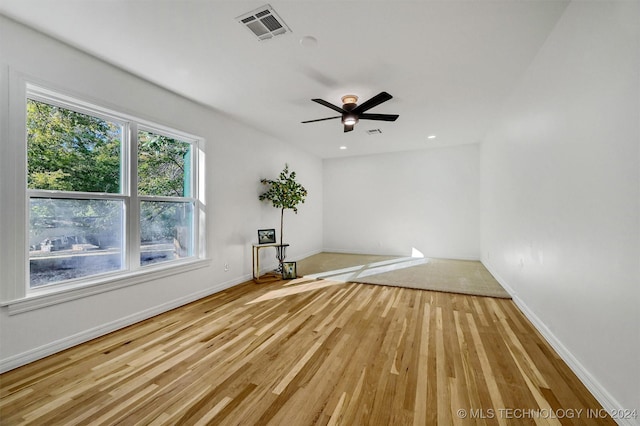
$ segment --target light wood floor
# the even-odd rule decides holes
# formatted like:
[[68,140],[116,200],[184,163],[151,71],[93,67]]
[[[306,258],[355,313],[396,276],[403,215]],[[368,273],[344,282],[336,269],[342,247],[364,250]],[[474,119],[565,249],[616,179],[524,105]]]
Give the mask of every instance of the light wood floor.
[[[2,425],[142,424],[291,425],[353,425],[544,424],[561,425],[616,424],[609,418],[596,418],[601,407],[510,300],[441,293],[375,285],[322,282],[287,285],[281,281],[264,284],[246,283],[7,373],[0,376],[0,416]],[[555,419],[573,413],[576,418]]]

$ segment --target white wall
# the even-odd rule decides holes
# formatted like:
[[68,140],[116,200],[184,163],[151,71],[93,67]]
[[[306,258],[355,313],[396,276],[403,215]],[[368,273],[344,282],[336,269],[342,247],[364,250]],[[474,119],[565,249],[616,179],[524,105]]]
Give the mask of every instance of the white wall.
[[410,255],[413,247],[428,257],[479,259],[479,145],[460,146],[398,153],[324,160],[324,247],[326,251],[405,255]]
[[[290,245],[290,259],[321,251],[322,244],[322,164],[320,160],[227,118],[221,114],[193,103],[0,16],[0,93],[2,97],[0,121],[1,149],[6,162],[12,141],[8,133],[9,113],[8,86],[13,83],[9,75],[21,74],[73,95],[205,138],[206,171],[205,194],[208,207],[207,228],[209,267],[15,315],[9,315],[7,307],[0,308],[0,369],[9,368],[135,321],[167,308],[249,279],[251,275],[251,243],[257,240],[256,229],[268,227],[279,228],[279,212],[256,198],[264,189],[259,182],[260,178],[276,177],[286,161],[297,173],[300,181],[309,191],[307,202],[300,207],[298,216],[289,213],[285,219],[285,231]],[[0,211],[2,236],[9,235],[16,217],[13,212],[16,208],[7,202],[17,189],[10,182],[12,177],[0,169],[1,186]],[[11,286],[9,271],[23,266],[12,264],[3,256],[0,286]],[[18,206],[22,216],[24,221],[24,206]],[[229,263],[229,272],[224,271],[224,263]],[[3,255],[9,252],[4,243]]]
[[[262,189],[259,178],[275,176],[287,160],[311,194],[297,216],[287,212],[285,229],[292,259],[324,249],[406,255],[414,247],[433,257],[481,258],[497,277],[513,291],[517,302],[579,371],[581,377],[609,407],[636,409],[640,396],[640,369],[637,356],[640,351],[640,186],[638,54],[638,2],[572,2],[507,105],[501,122],[487,137],[479,153],[476,145],[365,157],[321,161],[216,113],[165,91],[0,16],[0,149],[4,157],[8,143],[8,72],[22,72],[61,89],[206,138],[207,173],[206,184],[208,247],[211,267],[12,316],[0,307],[0,369],[41,356],[149,315],[166,307],[247,279],[251,273],[249,245],[259,227],[278,227],[278,211],[256,200]],[[0,169],[0,230],[11,228],[5,194],[12,188],[10,180]],[[7,270],[14,267],[3,258],[0,286],[6,285]],[[229,263],[230,272],[224,272],[223,263]]]
[[639,32],[640,2],[572,2],[514,92],[497,127],[486,138],[481,147],[481,226],[482,260],[496,276],[514,292],[515,299],[575,369],[583,380],[607,408],[639,409],[640,398],[640,248],[639,75]]

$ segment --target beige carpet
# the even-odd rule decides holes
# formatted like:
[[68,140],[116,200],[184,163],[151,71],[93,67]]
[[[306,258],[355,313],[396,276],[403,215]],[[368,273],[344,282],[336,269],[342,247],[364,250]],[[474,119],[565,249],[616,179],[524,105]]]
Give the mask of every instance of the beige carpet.
[[309,278],[326,279],[371,284],[386,285],[455,293],[504,298],[510,298],[509,294],[500,285],[484,266],[478,261],[439,259],[333,253],[320,253],[297,262],[297,275]]

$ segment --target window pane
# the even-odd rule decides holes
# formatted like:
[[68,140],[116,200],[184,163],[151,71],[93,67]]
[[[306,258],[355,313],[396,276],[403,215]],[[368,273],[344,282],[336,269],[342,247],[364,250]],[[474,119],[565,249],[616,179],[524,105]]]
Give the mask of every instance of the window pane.
[[186,142],[140,130],[138,137],[138,191],[139,195],[191,197],[190,178],[191,171],[190,160],[191,144]]
[[123,219],[124,203],[120,200],[90,200],[39,198],[30,198],[29,254],[30,266],[30,287],[35,287],[67,280],[119,270],[123,269],[122,253],[123,245]]
[[120,125],[105,120],[34,100],[27,99],[27,137],[28,189],[115,193],[121,193],[121,149],[122,129]]
[[141,217],[140,224],[141,239],[140,256],[141,265],[156,263],[193,256],[193,203],[186,202],[141,201],[140,212]]

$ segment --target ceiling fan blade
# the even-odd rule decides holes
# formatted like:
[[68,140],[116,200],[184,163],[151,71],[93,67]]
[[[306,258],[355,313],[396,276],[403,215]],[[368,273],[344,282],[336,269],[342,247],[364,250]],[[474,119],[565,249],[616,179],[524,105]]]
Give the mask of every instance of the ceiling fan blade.
[[354,129],[354,125],[344,125],[344,131],[345,133],[348,132],[352,131]]
[[313,101],[327,107],[336,111],[337,112],[341,113],[345,113],[346,112],[343,108],[339,107],[321,99],[312,99],[312,101]]
[[395,121],[399,116],[400,115],[394,114],[369,114],[365,113],[359,115],[360,120],[361,119],[375,120],[384,121]]
[[392,99],[392,95],[384,91],[376,95],[363,103],[357,106],[352,112],[358,114],[362,113],[382,103]]
[[334,117],[330,117],[319,119],[310,120],[301,122],[302,123],[308,123],[322,121],[339,118],[343,117],[341,116],[336,116]]

